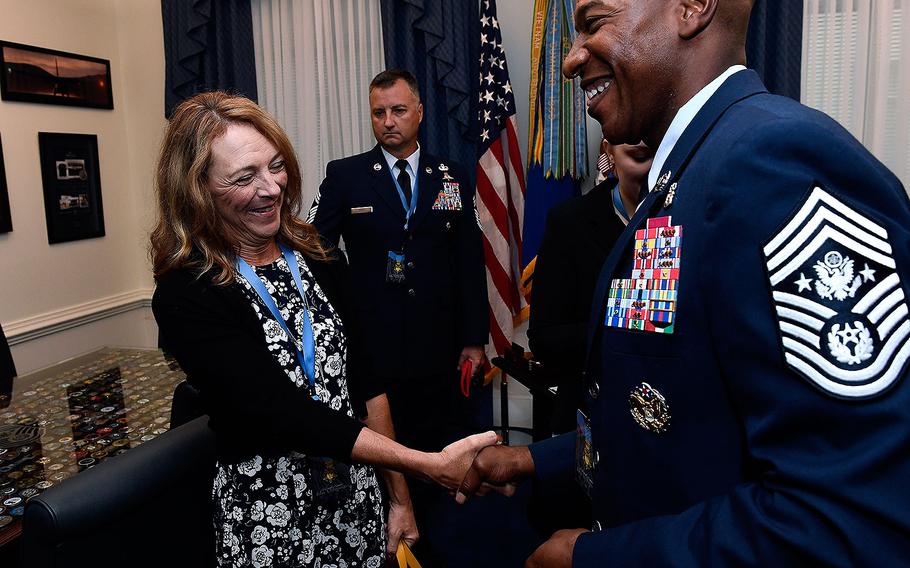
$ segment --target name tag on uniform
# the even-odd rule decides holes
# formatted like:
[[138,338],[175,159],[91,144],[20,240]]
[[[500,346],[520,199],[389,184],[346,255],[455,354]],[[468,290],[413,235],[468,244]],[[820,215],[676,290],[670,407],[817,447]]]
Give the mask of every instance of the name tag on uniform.
[[670,216],[647,219],[646,228],[636,231],[635,238],[633,266],[630,278],[612,279],[606,307],[605,326],[668,334],[673,333],[677,304],[679,273],[681,258],[682,226],[672,226]]
[[365,214],[373,212],[373,206],[364,206],[362,207],[352,207],[350,210],[351,214]]

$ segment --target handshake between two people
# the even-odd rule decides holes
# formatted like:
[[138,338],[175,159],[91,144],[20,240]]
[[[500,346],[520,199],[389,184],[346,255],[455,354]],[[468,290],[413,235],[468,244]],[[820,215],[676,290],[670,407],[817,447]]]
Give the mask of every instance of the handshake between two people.
[[534,467],[530,452],[526,446],[514,447],[501,445],[501,437],[491,430],[469,436],[452,443],[436,453],[423,454],[415,460],[406,460],[406,467],[396,468],[414,477],[436,483],[453,493],[457,502],[461,505],[474,495],[483,495],[494,491],[510,496],[515,492],[515,482],[534,475]]
[[[515,491],[517,481],[531,477],[535,474],[535,466],[528,446],[509,447],[501,445],[497,435],[496,442],[480,447],[475,453],[466,473],[455,491],[455,499],[461,505],[474,495],[484,495],[494,490],[510,497]],[[571,568],[575,543],[577,538],[588,529],[564,529],[556,532],[546,541],[538,547],[525,563],[525,568]],[[475,435],[483,438],[470,437],[446,447],[442,453],[454,456],[465,450],[465,443],[487,441],[494,439],[487,433]]]
[[362,428],[351,452],[351,460],[403,473],[415,478],[436,483],[454,493],[458,502],[462,503],[475,494],[483,495],[494,489],[507,495],[514,492],[513,483],[534,473],[533,461],[527,447],[511,447],[501,445],[501,438],[492,431],[475,434],[453,442],[438,452],[422,452],[401,445],[383,435],[368,428]]
[[458,503],[462,504],[475,494],[481,496],[493,491],[509,496],[515,493],[515,482],[533,476],[534,472],[534,464],[529,450],[527,446],[514,447],[501,445],[500,441],[497,436],[497,444],[483,447],[476,454],[461,482],[455,492],[455,498]]
[[[434,482],[454,493],[456,501],[462,504],[474,495],[482,495],[494,491],[510,496],[516,491],[515,483],[534,475],[536,469],[528,446],[513,447],[501,445],[501,438],[492,431],[472,435],[448,445],[439,452],[427,453],[404,447],[368,429],[363,429],[352,453],[353,459],[378,465],[428,481]],[[526,568],[556,568],[571,567],[573,547],[576,539],[585,529],[560,530],[537,549],[525,564]],[[416,538],[416,532],[410,539]]]

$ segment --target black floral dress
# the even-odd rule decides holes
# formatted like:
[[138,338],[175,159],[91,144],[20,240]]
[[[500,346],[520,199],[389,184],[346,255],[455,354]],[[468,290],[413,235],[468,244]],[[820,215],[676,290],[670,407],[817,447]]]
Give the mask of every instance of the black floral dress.
[[[325,568],[381,567],[384,561],[386,533],[380,492],[375,473],[371,467],[291,453],[280,457],[256,456],[243,463],[217,463],[213,492],[217,560],[220,566],[311,566]],[[304,300],[312,318],[316,360],[315,396],[332,408],[353,416],[346,380],[346,344],[342,322],[311,274],[299,252],[297,257],[304,289]],[[262,301],[245,280],[238,278],[262,324],[268,347],[287,375],[299,388],[311,390],[293,348],[293,343]],[[254,268],[292,331],[300,338],[304,321],[301,299],[286,261],[282,256],[275,263]]]

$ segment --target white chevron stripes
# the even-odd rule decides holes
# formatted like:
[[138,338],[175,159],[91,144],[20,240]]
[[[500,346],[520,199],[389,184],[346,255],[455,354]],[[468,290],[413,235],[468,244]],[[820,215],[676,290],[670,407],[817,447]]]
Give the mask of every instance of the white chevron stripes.
[[901,377],[910,358],[910,320],[906,299],[886,229],[821,188],[816,187],[786,225],[763,248],[786,362],[797,372],[828,393],[845,398],[871,397],[883,392]]

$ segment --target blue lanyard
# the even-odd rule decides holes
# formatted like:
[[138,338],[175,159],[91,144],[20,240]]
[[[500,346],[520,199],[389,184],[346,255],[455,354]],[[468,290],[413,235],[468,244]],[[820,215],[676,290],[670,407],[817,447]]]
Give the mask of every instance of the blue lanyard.
[[[300,347],[280,313],[272,297],[261,280],[250,265],[243,259],[238,256],[235,265],[237,270],[253,288],[266,305],[275,319],[291,339],[302,371],[308,380],[311,390],[315,385],[315,345],[311,318],[304,301],[302,306],[304,319],[302,340],[303,346],[303,352],[301,353]],[[290,269],[302,301],[303,299],[303,286],[300,270],[294,253],[283,244],[279,244],[282,253]],[[314,393],[313,398],[319,400]]]
[[396,177],[392,172],[392,168],[390,168],[390,174],[397,190],[404,210],[406,215],[406,221],[404,227],[407,231],[409,220],[416,209],[418,189],[418,181],[419,179],[415,174],[414,179],[414,186],[412,190],[410,207],[405,198],[404,193]]
[[612,190],[612,199],[614,208],[616,213],[621,219],[624,225],[628,225],[630,219],[626,211],[624,203],[623,203],[620,191],[619,184],[617,183]]

